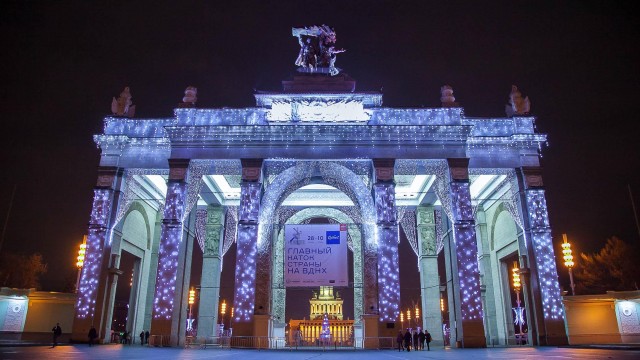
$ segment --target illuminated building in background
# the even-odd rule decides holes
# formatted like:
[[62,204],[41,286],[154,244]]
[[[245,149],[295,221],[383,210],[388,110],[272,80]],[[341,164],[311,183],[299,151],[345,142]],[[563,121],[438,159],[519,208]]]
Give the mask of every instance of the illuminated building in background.
[[[528,104],[514,85],[509,96],[508,116],[482,118],[466,115],[449,86],[442,87],[439,106],[404,108],[384,107],[381,91],[356,91],[356,81],[334,66],[330,69],[308,67],[282,83],[282,91],[255,91],[255,106],[242,108],[197,108],[197,89],[190,86],[172,116],[141,119],[129,118],[132,89],[126,89],[114,103],[114,115],[103,118],[103,131],[93,137],[101,152],[88,229],[85,261],[80,278],[72,338],[84,339],[91,324],[95,324],[102,340],[107,339],[122,256],[133,256],[134,266],[127,330],[135,334],[146,328],[172,346],[183,344],[188,307],[188,288],[199,285],[197,337],[215,336],[219,326],[220,273],[225,256],[235,243],[236,262],[232,276],[235,282],[229,322],[234,335],[285,337],[286,317],[285,255],[283,225],[304,224],[315,217],[346,225],[353,270],[353,337],[363,338],[365,329],[377,329],[375,336],[395,336],[401,321],[399,241],[406,238],[419,265],[421,297],[420,312],[407,313],[405,319],[431,331],[435,344],[445,341],[437,329],[443,328],[439,277],[445,279],[449,318],[445,322],[457,325],[452,342],[468,348],[508,344],[514,334],[508,284],[501,279],[514,256],[520,259],[525,308],[532,318],[528,344],[550,345],[567,343],[545,192],[538,158],[548,137],[537,132]],[[201,284],[190,284],[191,255],[197,245],[203,253]],[[296,36],[314,36],[311,29],[297,29]],[[446,273],[439,274],[438,257],[444,258]],[[322,267],[321,263],[306,261],[307,270]]]
[[317,291],[313,291],[313,295],[309,302],[310,307],[308,320],[293,319],[288,321],[289,327],[288,342],[293,345],[296,341],[295,337],[298,330],[300,331],[300,339],[299,346],[312,346],[330,343],[333,347],[334,342],[341,346],[354,346],[354,337],[353,328],[354,320],[348,319],[344,319],[343,312],[343,306],[344,300],[340,297],[339,293],[334,294],[334,288],[331,286],[323,286]]

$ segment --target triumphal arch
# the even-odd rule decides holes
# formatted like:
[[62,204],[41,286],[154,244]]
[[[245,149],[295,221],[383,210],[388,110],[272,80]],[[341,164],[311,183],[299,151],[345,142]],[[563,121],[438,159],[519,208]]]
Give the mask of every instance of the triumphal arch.
[[[299,71],[276,92],[256,91],[254,108],[198,108],[196,88],[190,87],[171,118],[136,119],[128,87],[112,104],[113,116],[105,117],[103,132],[93,137],[101,153],[88,230],[86,258],[79,285],[73,339],[82,341],[93,324],[104,342],[110,339],[116,284],[122,280],[121,258],[125,253],[135,258],[126,326],[134,335],[145,329],[165,343],[176,346],[185,342],[192,253],[197,245],[203,254],[198,300],[197,337],[215,336],[218,330],[218,304],[222,263],[230,248],[236,253],[234,280],[233,335],[284,338],[286,303],[284,233],[286,224],[304,224],[314,217],[345,225],[354,273],[348,284],[353,288],[354,339],[395,336],[400,326],[399,240],[408,241],[418,263],[422,311],[419,321],[437,343],[443,341],[442,322],[450,323],[452,344],[467,347],[508,344],[514,337],[511,277],[514,261],[522,280],[522,295],[528,327],[528,345],[566,344],[561,299],[539,158],[546,136],[535,131],[528,100],[513,86],[506,117],[480,118],[466,116],[449,86],[442,86],[440,108],[385,108],[382,93],[356,90],[356,81],[336,67],[335,33],[327,26],[292,29],[302,48],[295,62]],[[442,319],[440,293],[446,286],[448,319]],[[438,256],[445,258],[439,271]],[[363,340],[353,346],[367,346]]]

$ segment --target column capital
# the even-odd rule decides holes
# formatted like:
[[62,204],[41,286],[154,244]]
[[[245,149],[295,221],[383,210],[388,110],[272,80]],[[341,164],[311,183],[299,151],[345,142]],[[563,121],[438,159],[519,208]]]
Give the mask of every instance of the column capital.
[[189,167],[190,159],[168,159],[169,167],[169,181],[186,181],[187,172]]
[[394,175],[395,159],[391,158],[376,158],[372,159],[375,171],[376,182],[392,182],[394,179]]
[[249,159],[241,159],[242,173],[242,181],[253,182],[259,182],[261,178],[263,159],[255,158]]
[[96,185],[97,188],[114,188],[116,184],[116,178],[123,175],[123,169],[119,168],[115,166],[98,166],[98,175]]
[[542,167],[521,167],[520,170],[522,174],[525,189],[538,189],[544,187],[542,175]]
[[469,162],[469,158],[447,158],[447,162],[449,169],[450,176],[452,181],[469,181],[469,174],[468,170]]

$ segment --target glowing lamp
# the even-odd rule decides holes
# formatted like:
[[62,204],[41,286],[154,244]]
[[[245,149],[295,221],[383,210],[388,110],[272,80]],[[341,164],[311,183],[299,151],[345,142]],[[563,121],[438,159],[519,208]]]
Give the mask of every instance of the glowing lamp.
[[84,264],[85,255],[86,251],[86,242],[82,242],[79,247],[76,265],[78,268],[82,268]]
[[420,311],[418,307],[416,307],[415,310],[415,318],[418,319],[419,319],[420,315]]
[[571,244],[568,242],[566,234],[563,234],[564,243],[562,245],[562,249],[564,261],[564,265],[568,268],[572,268],[574,265],[571,247]]
[[517,261],[514,261],[514,266],[512,270],[512,275],[514,291],[515,290],[520,292],[521,286],[519,271],[518,265]]
[[189,292],[189,297],[188,301],[189,305],[193,305],[195,302],[195,290],[193,289],[192,288]]
[[224,316],[226,313],[226,309],[227,305],[225,300],[224,299],[221,305],[221,314]]

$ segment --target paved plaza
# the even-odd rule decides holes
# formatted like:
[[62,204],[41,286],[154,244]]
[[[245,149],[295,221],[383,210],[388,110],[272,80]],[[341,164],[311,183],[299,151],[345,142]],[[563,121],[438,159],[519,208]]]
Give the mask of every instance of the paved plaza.
[[426,351],[399,352],[395,350],[373,350],[329,351],[301,350],[297,351],[277,350],[207,349],[155,348],[117,345],[105,345],[90,347],[86,345],[76,345],[74,346],[60,346],[53,348],[42,346],[16,347],[0,347],[0,359],[4,360],[31,359],[59,359],[72,360],[76,359],[107,360],[125,359],[129,360],[146,359],[162,360],[167,359],[184,359],[195,360],[200,359],[237,360],[302,359],[327,360],[336,359],[362,360],[381,359],[446,359],[451,360],[510,359],[543,359],[547,360],[562,359],[578,359],[582,360],[599,359],[640,359],[640,350],[627,350],[542,347],[536,348],[525,347],[517,348],[463,349],[446,349],[440,348]]

